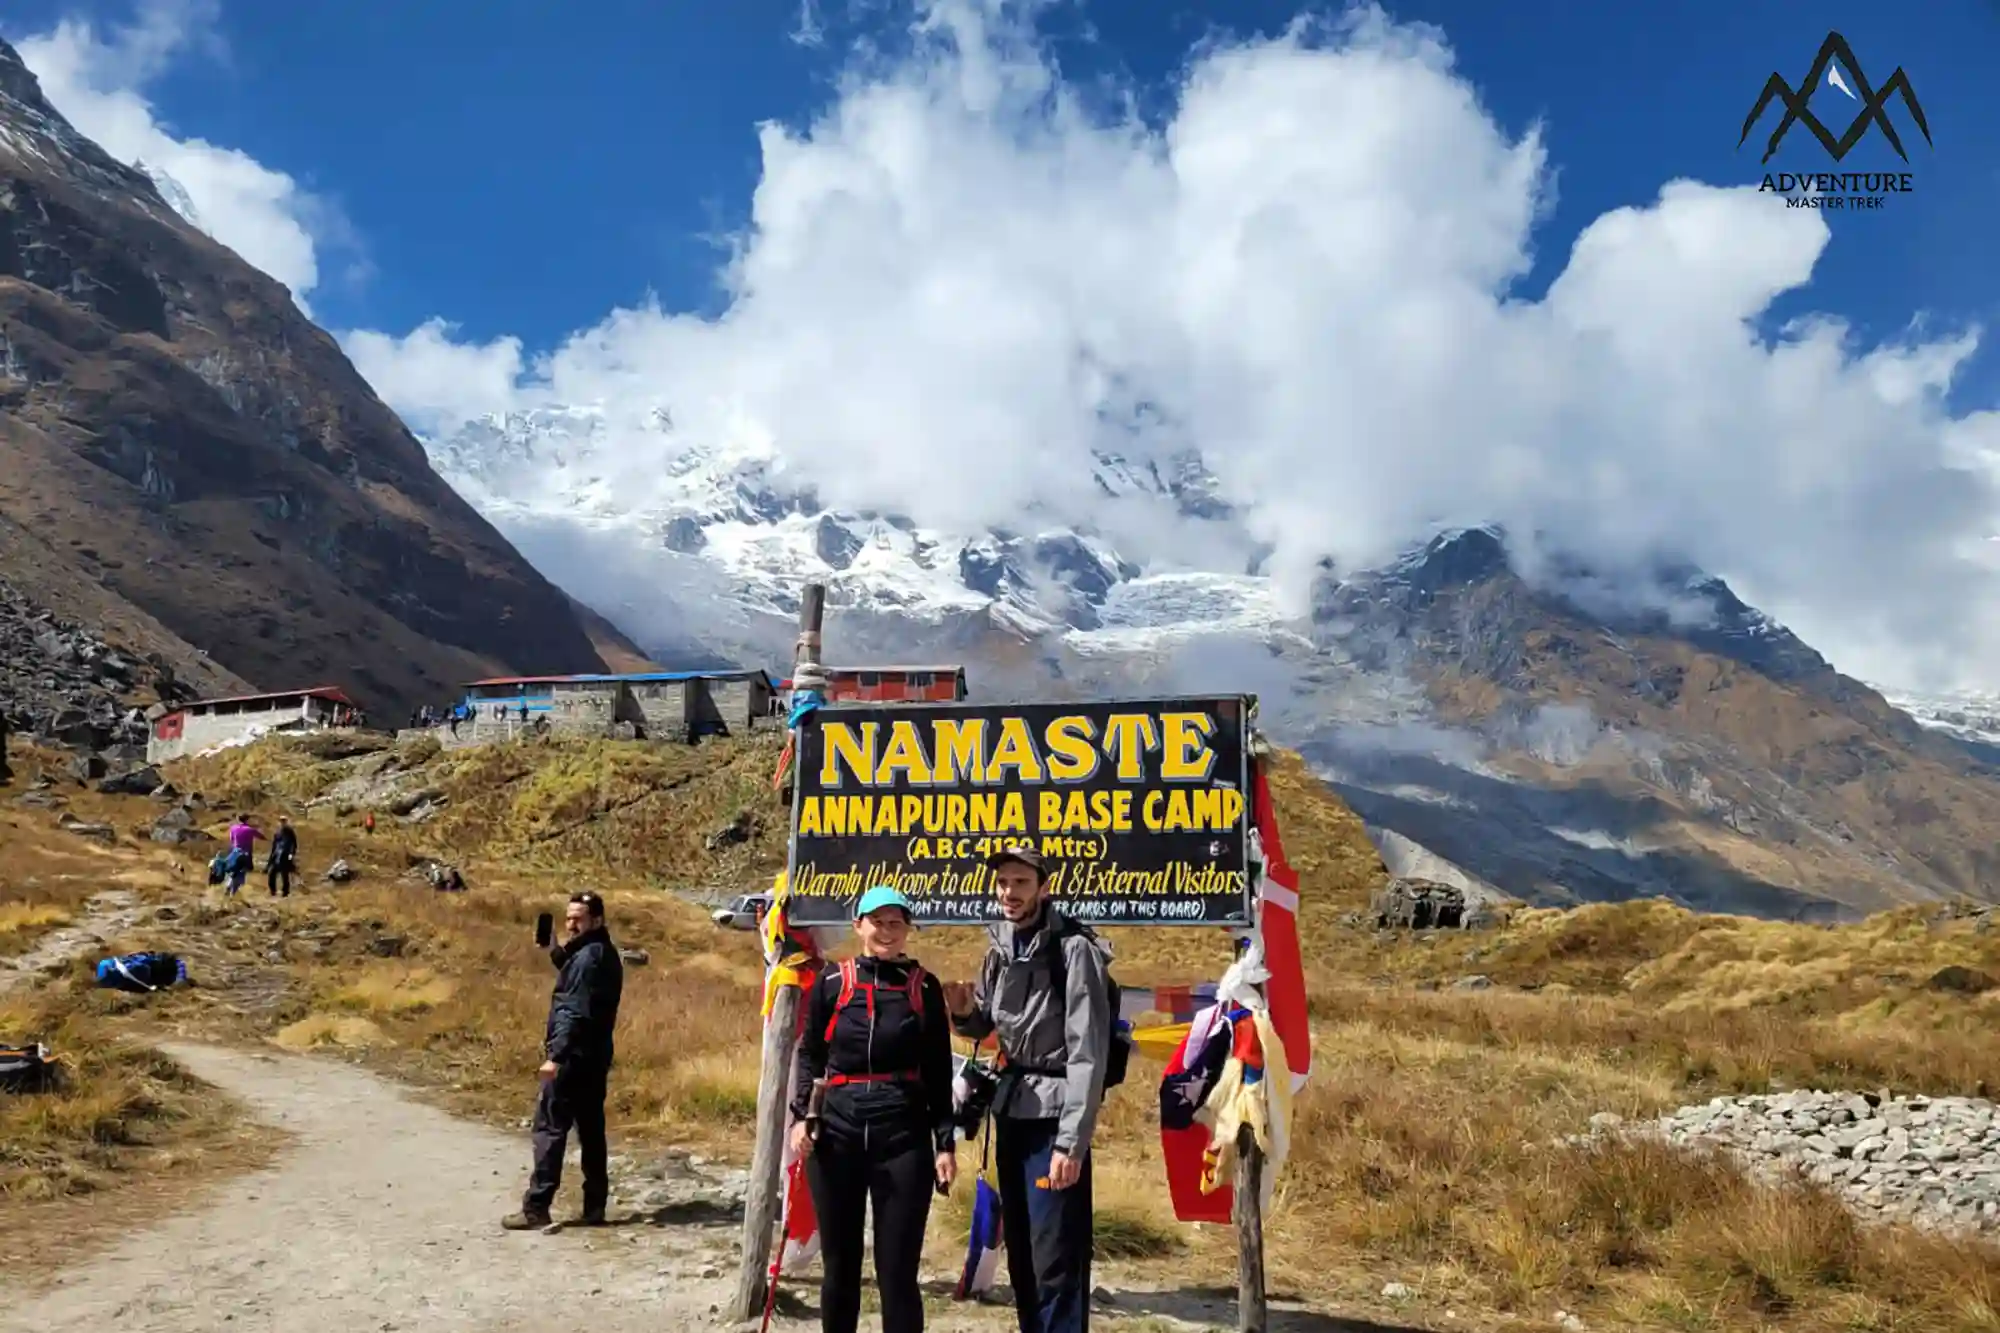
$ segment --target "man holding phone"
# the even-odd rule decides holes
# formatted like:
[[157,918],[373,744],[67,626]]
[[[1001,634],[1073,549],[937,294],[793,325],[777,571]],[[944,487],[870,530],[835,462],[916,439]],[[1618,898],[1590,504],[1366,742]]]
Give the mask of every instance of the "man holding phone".
[[[603,900],[593,892],[572,895],[565,912],[565,943],[548,948],[557,973],[545,1035],[540,1092],[532,1124],[534,1166],[520,1212],[506,1217],[501,1225],[510,1230],[538,1229],[551,1224],[551,1206],[558,1189],[569,1132],[574,1126],[582,1158],[583,1225],[602,1225],[609,1193],[604,1106],[613,1054],[613,1030],[622,993],[622,960],[607,931]],[[544,923],[538,921],[538,944],[543,942]]]

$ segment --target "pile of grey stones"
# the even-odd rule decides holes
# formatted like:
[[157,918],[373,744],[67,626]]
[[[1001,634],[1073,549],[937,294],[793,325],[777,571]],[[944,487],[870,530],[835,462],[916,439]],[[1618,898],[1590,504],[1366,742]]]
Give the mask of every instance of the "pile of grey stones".
[[1891,1096],[1886,1093],[1795,1091],[1776,1094],[1722,1097],[1664,1114],[1654,1121],[1628,1124],[1610,1111],[1592,1116],[1590,1133],[1569,1140],[1580,1143],[1612,1136],[1649,1137],[1691,1147],[1716,1147],[1737,1159],[1755,1176],[1770,1183],[1800,1175],[1830,1189],[1866,1219],[1901,1222],[1921,1229],[2000,1240],[2000,1110],[1992,1100],[1964,1097]]

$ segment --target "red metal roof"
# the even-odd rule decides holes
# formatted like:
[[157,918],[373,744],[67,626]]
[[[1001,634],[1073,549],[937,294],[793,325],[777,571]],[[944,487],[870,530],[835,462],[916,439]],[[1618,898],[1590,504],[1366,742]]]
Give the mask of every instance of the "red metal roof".
[[196,700],[173,710],[177,712],[189,709],[231,703],[243,703],[306,697],[316,697],[335,703],[358,708],[357,704],[338,687],[328,685],[265,693]]
[[945,664],[941,665],[876,665],[829,667],[822,668],[829,675],[849,675],[867,672],[882,674],[906,674],[911,673],[956,674],[964,671],[963,665]]

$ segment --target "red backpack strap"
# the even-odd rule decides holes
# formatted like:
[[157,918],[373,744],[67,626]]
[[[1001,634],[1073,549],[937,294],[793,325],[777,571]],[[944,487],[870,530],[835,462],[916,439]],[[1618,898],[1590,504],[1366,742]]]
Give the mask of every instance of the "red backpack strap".
[[832,1041],[840,1013],[853,997],[857,979],[857,961],[851,958],[840,961],[839,970],[841,987],[827,1022],[824,1040]]

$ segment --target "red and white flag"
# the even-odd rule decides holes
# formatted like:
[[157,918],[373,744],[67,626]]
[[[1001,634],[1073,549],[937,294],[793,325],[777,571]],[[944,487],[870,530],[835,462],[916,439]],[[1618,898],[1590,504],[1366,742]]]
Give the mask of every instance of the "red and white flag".
[[1258,760],[1253,767],[1254,811],[1264,862],[1260,883],[1257,930],[1268,978],[1264,989],[1271,1025],[1283,1045],[1294,1091],[1304,1086],[1312,1065],[1311,1037],[1298,926],[1299,876],[1285,859],[1265,762]]
[[1264,762],[1254,763],[1252,795],[1256,857],[1261,863],[1257,913],[1250,946],[1218,987],[1216,1004],[1198,1013],[1169,1062],[1161,1084],[1161,1137],[1164,1163],[1177,1219],[1187,1222],[1228,1223],[1233,1215],[1233,1191],[1227,1187],[1204,1191],[1205,1160],[1212,1143],[1209,1127],[1193,1119],[1217,1084],[1216,1074],[1231,1045],[1232,1024],[1247,1017],[1236,1006],[1261,1002],[1243,990],[1263,974],[1261,1003],[1290,1071],[1293,1092],[1305,1083],[1311,1064],[1311,1043],[1298,924],[1299,879],[1285,858]]
[[[819,1253],[820,1241],[814,1205],[801,1158],[794,1150],[791,1133],[785,1135],[782,1175],[785,1191],[782,1203],[782,1224],[779,1255],[774,1258],[774,1266],[783,1273],[793,1274],[803,1270]],[[796,1070],[796,1063],[787,1079],[787,1102],[789,1106]],[[802,1002],[799,1007],[800,1023],[802,1029],[807,1006]]]

